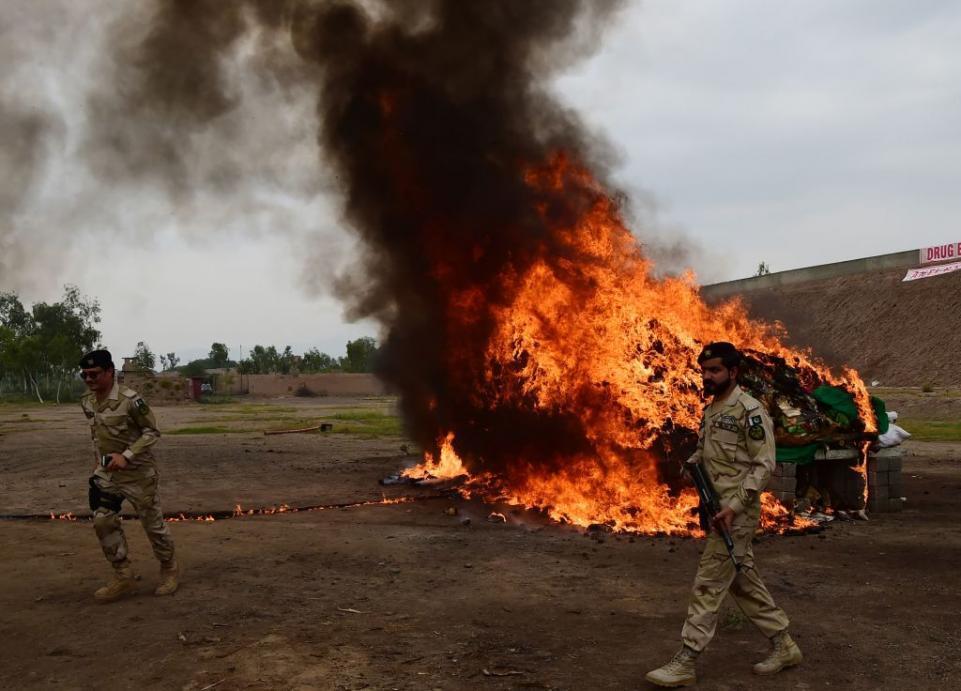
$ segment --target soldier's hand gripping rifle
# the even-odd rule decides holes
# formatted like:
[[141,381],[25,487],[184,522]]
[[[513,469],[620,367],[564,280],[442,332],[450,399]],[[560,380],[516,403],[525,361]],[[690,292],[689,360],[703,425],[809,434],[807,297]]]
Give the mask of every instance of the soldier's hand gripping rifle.
[[740,572],[741,566],[735,558],[733,541],[729,532],[723,525],[719,525],[714,522],[714,518],[721,510],[720,502],[716,492],[708,476],[700,464],[685,464],[685,467],[691,475],[698,493],[700,502],[699,507],[702,528],[708,532],[713,525],[721,536],[736,570]]

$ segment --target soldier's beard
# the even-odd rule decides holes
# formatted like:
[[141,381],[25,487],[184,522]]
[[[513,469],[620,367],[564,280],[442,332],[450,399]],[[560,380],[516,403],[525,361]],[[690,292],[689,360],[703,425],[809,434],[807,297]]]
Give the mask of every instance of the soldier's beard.
[[703,380],[704,395],[713,396],[720,392],[724,392],[729,388],[731,381],[730,375],[723,382],[719,383],[714,381],[715,380],[707,379]]

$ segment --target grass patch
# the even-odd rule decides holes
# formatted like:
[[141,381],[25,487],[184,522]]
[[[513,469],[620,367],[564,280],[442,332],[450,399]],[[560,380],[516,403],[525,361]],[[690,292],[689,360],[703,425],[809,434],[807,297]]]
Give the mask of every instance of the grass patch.
[[749,620],[739,608],[727,606],[721,613],[719,617],[720,628],[724,630],[729,630],[740,631]]
[[19,418],[13,418],[5,420],[4,422],[14,424],[30,423],[43,422],[51,422],[55,420],[50,419],[30,417],[28,414],[24,414]]
[[244,404],[234,406],[224,412],[245,415],[257,415],[263,413],[273,413],[277,414],[294,413],[298,412],[298,408],[287,406],[280,406],[268,404]]
[[206,405],[222,405],[235,403],[236,399],[232,396],[227,395],[207,394],[200,397],[197,402]]
[[899,418],[897,424],[912,434],[912,440],[919,441],[931,441],[956,442],[961,441],[961,421],[948,421],[922,420],[903,418]]
[[395,415],[372,409],[352,409],[323,416],[325,421],[335,421],[333,433],[353,434],[370,438],[387,437],[403,437],[403,431],[400,418]]
[[318,426],[322,422],[316,418],[291,418],[278,418],[286,424],[274,427],[264,428],[267,431],[284,431],[301,429]]
[[[22,397],[15,395],[5,395],[0,397],[0,409],[9,408],[39,408],[49,404],[42,404],[34,397],[32,398]],[[56,404],[55,399],[52,403]]]
[[325,415],[324,418],[334,420],[376,422],[386,419],[398,419],[397,416],[382,412],[382,411],[370,409],[354,409]]
[[377,418],[368,418],[362,421],[353,420],[335,423],[332,431],[333,433],[358,435],[370,438],[389,437],[400,437],[404,435],[400,419],[394,416],[381,415]]
[[[271,416],[255,416],[225,415],[214,417],[206,417],[189,420],[192,425],[209,425],[222,426],[226,425],[241,426],[245,429],[253,430],[267,427],[272,424],[282,426],[286,425],[295,426],[300,419],[289,415]],[[313,417],[306,426],[318,424]]]
[[238,433],[250,431],[249,430],[233,429],[221,426],[195,426],[193,427],[185,427],[163,432],[162,434],[174,436],[181,435],[193,435],[216,434]]
[[36,431],[42,429],[39,427],[5,427],[0,424],[0,436],[8,435],[13,434],[25,432],[31,432]]

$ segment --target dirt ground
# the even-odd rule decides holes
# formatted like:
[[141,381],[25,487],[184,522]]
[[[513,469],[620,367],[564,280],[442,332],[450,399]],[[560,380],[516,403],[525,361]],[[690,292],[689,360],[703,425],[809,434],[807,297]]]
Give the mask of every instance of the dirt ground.
[[[234,506],[343,504],[416,494],[417,501],[171,525],[184,571],[182,589],[170,598],[153,597],[157,569],[138,523],[125,521],[136,568],[141,575],[140,594],[110,605],[95,604],[91,594],[109,575],[89,521],[0,520],[0,688],[19,689],[514,689],[645,689],[643,674],[674,653],[701,542],[690,539],[614,536],[599,541],[526,512],[506,510],[508,523],[488,523],[489,507],[405,487],[381,487],[376,481],[412,459],[400,451],[403,438],[356,433],[265,436],[259,431],[285,417],[319,418],[341,408],[390,411],[391,400],[290,399],[247,409],[194,406],[156,409],[164,431],[227,421],[229,433],[165,435],[159,446],[165,512],[229,510]],[[731,608],[726,608],[715,644],[700,658],[700,689],[957,689],[961,678],[961,444],[909,442],[905,462],[906,511],[876,516],[869,522],[833,523],[819,535],[762,538],[754,548],[765,580],[793,621],[792,629],[805,654],[805,664],[767,681],[752,676],[749,666],[764,654],[767,642]],[[15,408],[3,405],[0,409],[0,514],[84,512],[90,452],[85,423],[75,406]]]

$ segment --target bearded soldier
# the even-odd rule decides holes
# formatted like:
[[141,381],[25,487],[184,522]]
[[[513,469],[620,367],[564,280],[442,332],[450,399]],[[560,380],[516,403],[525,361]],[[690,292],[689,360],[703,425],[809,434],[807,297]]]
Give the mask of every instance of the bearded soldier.
[[[683,646],[667,665],[647,673],[646,680],[659,686],[674,687],[693,685],[696,681],[695,662],[699,653],[705,649],[714,635],[720,606],[728,593],[744,613],[772,643],[772,650],[768,658],[752,667],[755,674],[768,675],[802,662],[802,653],[788,633],[789,620],[783,611],[777,607],[755,568],[752,542],[760,517],[760,493],[767,484],[775,464],[775,449],[771,419],[761,404],[742,390],[736,383],[741,356],[731,343],[717,342],[705,347],[697,360],[702,370],[705,393],[714,397],[704,411],[699,431],[697,448],[687,464],[701,464],[720,499],[721,511],[712,517],[713,525],[698,567],[687,615],[681,634]],[[729,557],[721,528],[732,537],[734,561]]]
[[155,595],[169,595],[177,590],[179,573],[174,551],[174,544],[160,507],[158,494],[159,476],[151,448],[159,439],[160,435],[153,412],[138,393],[117,383],[111,355],[107,350],[96,350],[81,358],[81,375],[89,390],[81,399],[81,406],[90,426],[96,462],[95,471],[89,482],[89,498],[96,533],[104,554],[114,569],[113,580],[93,594],[96,600],[103,602],[113,601],[135,590],[135,581],[128,556],[128,546],[121,524],[120,514],[122,502],[126,499],[138,514],[155,556],[160,562],[160,583],[155,591]]

